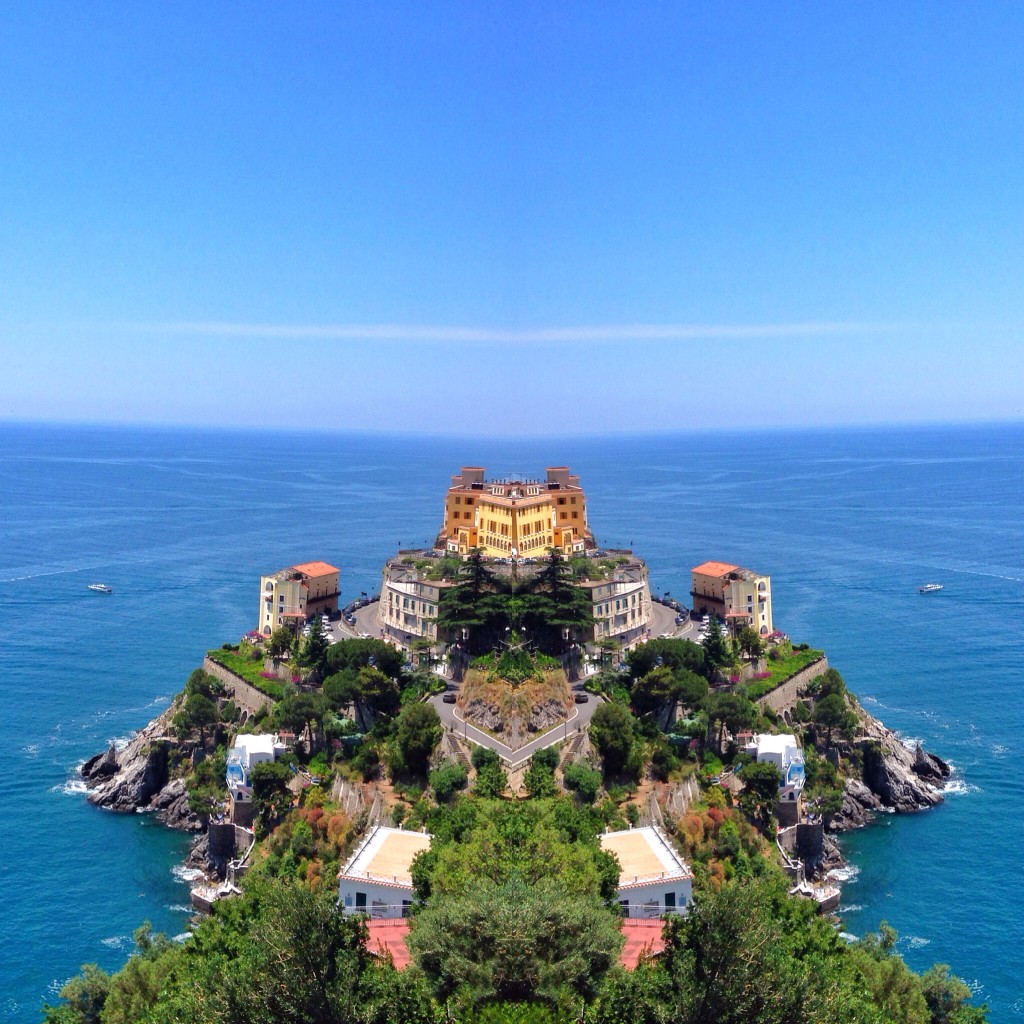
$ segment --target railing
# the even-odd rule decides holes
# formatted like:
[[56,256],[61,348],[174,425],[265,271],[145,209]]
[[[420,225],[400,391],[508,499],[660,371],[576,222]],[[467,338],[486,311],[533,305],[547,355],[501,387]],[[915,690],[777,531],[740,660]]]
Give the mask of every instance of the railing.
[[660,903],[655,905],[643,904],[633,904],[619,907],[620,916],[627,920],[646,921],[652,924],[658,924],[664,916],[686,914],[688,907],[672,906]]
[[410,904],[378,904],[373,906],[353,907],[339,905],[339,908],[344,916],[363,916],[367,917],[376,924],[389,924],[398,925],[404,922],[412,908]]

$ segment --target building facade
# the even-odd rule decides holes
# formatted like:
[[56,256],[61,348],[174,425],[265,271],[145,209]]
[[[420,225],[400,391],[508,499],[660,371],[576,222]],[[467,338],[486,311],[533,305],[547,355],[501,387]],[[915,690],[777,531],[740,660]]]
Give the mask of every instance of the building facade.
[[416,639],[426,639],[436,644],[439,640],[436,620],[442,592],[454,584],[451,580],[428,580],[411,565],[389,560],[384,568],[377,614],[379,626],[384,637],[406,647]]
[[618,893],[620,907],[625,917],[657,918],[666,913],[683,913],[692,899],[693,873],[659,827],[655,825],[612,832],[606,832],[599,837],[602,850],[615,854],[620,866]]
[[477,547],[488,557],[540,557],[551,547],[565,554],[581,553],[595,546],[587,522],[586,499],[578,477],[571,474],[568,467],[548,467],[544,480],[516,480],[486,481],[483,467],[463,467],[461,473],[453,477],[445,499],[444,520],[436,545],[450,552],[465,555]]
[[289,567],[260,578],[260,609],[257,629],[265,636],[269,636],[277,627],[284,625],[294,628],[308,619],[320,614],[337,615],[341,570],[322,561],[315,561]]
[[432,836],[427,833],[376,825],[367,835],[339,873],[339,906],[345,914],[366,914],[374,918],[389,918],[404,917],[413,900],[414,893],[411,874],[412,862],[417,854],[429,848]]
[[805,764],[803,752],[798,746],[795,736],[791,734],[757,734],[745,745],[745,752],[760,763],[771,763],[778,769],[780,777],[779,801],[798,801],[803,791],[805,783]]
[[646,564],[631,556],[631,561],[617,567],[609,580],[583,581],[577,584],[590,593],[594,623],[592,641],[613,640],[625,648],[642,641],[648,636],[652,614],[651,596]]
[[733,631],[748,625],[764,637],[774,631],[772,612],[771,581],[769,577],[735,565],[710,560],[692,569],[692,586],[691,593],[694,611],[701,614],[714,614],[725,620]]

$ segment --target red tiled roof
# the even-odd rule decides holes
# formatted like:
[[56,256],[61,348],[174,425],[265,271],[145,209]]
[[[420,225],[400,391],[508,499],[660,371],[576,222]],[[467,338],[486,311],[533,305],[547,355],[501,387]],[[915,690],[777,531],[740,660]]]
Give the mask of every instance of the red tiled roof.
[[722,577],[732,572],[738,571],[740,567],[735,565],[716,561],[708,561],[692,569],[692,573],[697,573],[708,576],[717,577]]
[[293,566],[294,570],[309,576],[319,576],[339,572],[339,569],[323,561],[314,561]]

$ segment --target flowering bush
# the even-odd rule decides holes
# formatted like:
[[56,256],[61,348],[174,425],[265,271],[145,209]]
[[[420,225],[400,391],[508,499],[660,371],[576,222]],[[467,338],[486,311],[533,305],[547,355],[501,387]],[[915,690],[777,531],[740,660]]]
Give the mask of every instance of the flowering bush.
[[258,674],[262,677],[266,679],[275,679],[277,678],[275,674],[271,672],[266,671],[262,671]]
[[767,679],[771,677],[771,673],[767,672],[758,672],[753,674],[753,679],[758,680],[762,680]]
[[735,674],[729,676],[729,678],[731,683],[738,683],[740,680],[740,676]]
[[301,676],[293,674],[291,677],[291,682],[294,684],[298,684],[301,680]]

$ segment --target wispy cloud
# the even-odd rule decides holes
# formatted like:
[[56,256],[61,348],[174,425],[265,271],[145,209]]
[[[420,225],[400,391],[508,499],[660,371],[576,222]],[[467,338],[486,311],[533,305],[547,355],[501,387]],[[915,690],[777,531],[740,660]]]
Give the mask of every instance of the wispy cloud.
[[673,341],[842,336],[888,333],[904,329],[909,325],[901,324],[825,321],[767,324],[663,324],[643,323],[544,327],[524,330],[471,326],[440,326],[392,323],[304,325],[189,321],[181,322],[124,324],[125,328],[147,332],[212,337],[331,340],[371,340],[404,342],[514,344],[650,341]]

